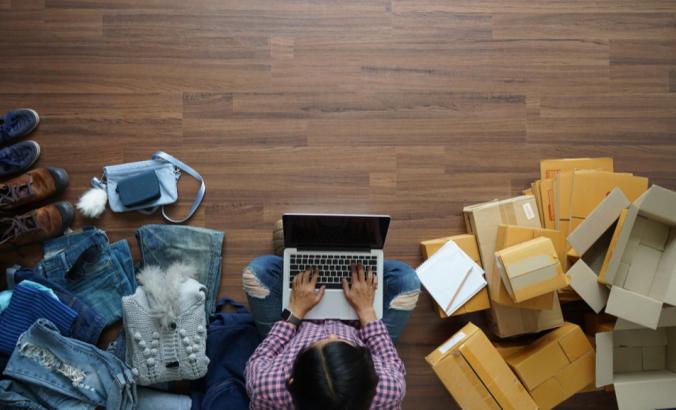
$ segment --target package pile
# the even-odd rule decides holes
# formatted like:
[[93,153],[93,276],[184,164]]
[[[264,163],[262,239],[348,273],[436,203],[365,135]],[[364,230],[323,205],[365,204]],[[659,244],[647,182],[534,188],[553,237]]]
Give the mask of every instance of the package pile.
[[[577,158],[540,161],[541,179],[532,183],[522,196],[467,206],[463,209],[468,234],[423,241],[420,248],[425,259],[434,258],[434,253],[448,241],[452,241],[485,271],[486,287],[454,312],[435,307],[441,319],[487,309],[493,333],[500,339],[551,330],[529,344],[519,344],[509,340],[492,343],[482,330],[469,323],[425,358],[458,404],[464,408],[551,409],[578,392],[602,388],[614,390],[619,408],[634,409],[676,408],[676,306],[676,263],[676,192],[654,185],[649,188],[648,179],[625,172],[614,172],[612,158]],[[585,332],[576,324],[564,322],[560,304],[581,299],[592,309],[585,316]],[[451,277],[465,274],[449,263],[445,274]]]

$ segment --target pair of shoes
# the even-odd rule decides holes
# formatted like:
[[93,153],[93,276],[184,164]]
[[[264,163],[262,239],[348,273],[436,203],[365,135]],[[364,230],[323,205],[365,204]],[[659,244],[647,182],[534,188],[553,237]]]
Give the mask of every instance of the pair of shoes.
[[[17,215],[0,217],[0,250],[45,240],[62,234],[70,225],[74,218],[74,208],[69,202],[60,201]],[[66,171],[61,168],[50,167],[36,169],[0,184],[0,212],[11,213],[24,206],[38,202],[63,192],[69,182],[69,177]]]
[[[40,154],[40,147],[37,142],[28,140],[20,142],[4,148],[0,150],[0,178],[2,178],[23,172],[30,168],[37,160]],[[32,109],[20,109],[6,112],[0,119],[0,144],[4,144],[25,136],[34,131],[38,126],[40,119],[36,111]]]

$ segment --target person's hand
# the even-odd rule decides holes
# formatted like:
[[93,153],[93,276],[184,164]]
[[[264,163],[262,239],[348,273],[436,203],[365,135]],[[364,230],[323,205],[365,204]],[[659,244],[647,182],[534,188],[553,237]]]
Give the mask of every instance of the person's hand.
[[309,269],[304,272],[296,275],[293,280],[290,302],[288,308],[295,316],[301,319],[316,305],[320,302],[325,292],[325,285],[318,290],[316,288],[319,272],[316,268],[313,272]]
[[369,266],[367,273],[361,264],[356,265],[352,263],[352,280],[351,287],[348,283],[347,279],[343,278],[342,285],[346,299],[349,302],[356,312],[362,325],[363,326],[377,319],[373,305],[376,291],[378,285],[377,281],[377,277]]

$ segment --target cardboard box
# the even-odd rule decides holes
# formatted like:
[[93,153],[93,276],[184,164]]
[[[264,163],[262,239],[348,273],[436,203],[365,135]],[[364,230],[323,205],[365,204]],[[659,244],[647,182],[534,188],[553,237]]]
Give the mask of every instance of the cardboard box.
[[492,303],[489,312],[489,317],[493,333],[502,338],[532,333],[536,333],[563,325],[563,317],[557,293],[554,293],[554,305],[553,309],[545,310],[537,310],[506,306],[496,303]]
[[[498,225],[505,224],[541,228],[540,219],[534,214],[535,200],[532,196],[521,196],[501,201],[496,200],[463,208],[467,230],[476,236],[484,269],[488,278],[497,272],[494,262],[494,254],[496,245]],[[555,296],[553,309],[543,310],[524,309],[492,303],[489,316],[491,320],[493,332],[500,337],[509,337],[522,334],[533,333],[559,326],[564,323],[558,298]],[[489,265],[485,264],[488,259],[491,263]]]
[[648,189],[648,179],[643,177],[634,176],[626,173],[618,173],[599,171],[582,170],[573,172],[571,193],[570,214],[571,222],[570,227],[571,231],[585,219],[614,188],[619,188],[630,202],[635,200]]
[[613,172],[613,159],[607,157],[603,158],[584,158],[558,159],[540,160],[540,167],[541,179],[552,178],[556,175],[562,172],[571,172],[577,170],[583,169],[608,171]]
[[656,329],[663,303],[676,306],[676,192],[654,185],[634,203],[630,205],[605,275],[605,280],[612,285],[606,308],[606,312],[652,329]]
[[614,384],[619,409],[652,409],[673,408],[676,401],[676,332],[676,307],[664,308],[655,330],[647,329],[629,321],[618,319],[613,332],[596,333],[596,387]]
[[617,222],[623,212],[629,204],[628,200],[619,188],[614,188],[610,193],[568,237],[568,241],[572,248],[578,255],[582,255],[567,273],[571,281],[571,286],[596,313],[600,312],[606,304],[609,292],[606,286],[599,283],[599,276],[608,253],[612,253],[611,245],[615,245],[618,241],[612,242],[612,238],[615,234]]
[[507,365],[482,331],[472,323],[468,324],[426,357],[426,361],[430,364],[436,374],[461,408],[468,409],[537,409],[536,405],[524,387]]
[[612,331],[614,328],[616,320],[616,317],[604,313],[602,314],[584,313],[584,329],[586,334],[594,337],[596,333],[603,332]]
[[572,191],[572,183],[573,175],[572,171],[566,171],[558,174],[554,178],[553,188],[554,192],[554,203],[556,220],[555,221],[555,229],[562,231],[566,236],[570,231],[570,222],[571,218],[570,207],[570,203]]
[[523,243],[509,247],[500,251],[496,252],[496,261],[504,284],[513,301],[520,302],[553,292],[560,288],[567,286],[567,280],[563,272],[555,249],[552,240],[546,237],[539,237]]
[[550,229],[555,229],[557,216],[556,218],[555,198],[553,184],[555,183],[553,178],[542,179],[540,185],[540,196],[542,205],[542,209],[544,213],[543,218],[543,227]]
[[[450,236],[421,242],[421,252],[424,259],[428,258],[448,241],[451,240],[469,256],[475,262],[481,266],[480,258],[478,249],[474,235],[468,234],[462,234],[460,235]],[[485,310],[490,308],[490,302],[487,288],[484,288],[450,316],[456,316],[477,311]],[[444,319],[449,317],[437,303],[433,302],[433,306],[440,318]]]
[[545,226],[544,218],[545,216],[543,209],[543,205],[541,199],[541,192],[540,188],[541,180],[535,180],[531,185],[531,192],[529,193],[523,192],[523,195],[533,195],[535,199],[538,210],[538,212],[540,219],[541,226]]
[[463,210],[468,233],[474,234],[476,238],[482,263],[485,270],[490,270],[494,268],[493,263],[498,228],[499,224],[507,224],[523,226],[541,227],[540,220],[537,213],[537,207],[533,196],[520,196],[504,200],[497,200],[465,207]]
[[[558,252],[565,252],[566,243],[565,239],[560,232],[543,228],[525,227],[513,225],[500,225],[498,228],[498,233],[496,241],[496,251],[502,250],[511,246],[519,244],[538,237],[548,237],[552,239]],[[554,301],[553,294],[547,294],[530,299],[520,303],[515,302],[510,295],[505,287],[500,276],[500,272],[495,268],[486,274],[491,300],[506,306],[519,307],[519,308],[552,310]]]
[[540,409],[550,409],[562,402],[587,386],[594,381],[595,356],[593,348],[586,336],[578,326],[571,323],[564,323],[561,327],[543,336],[525,348],[515,351],[505,359],[529,392]]

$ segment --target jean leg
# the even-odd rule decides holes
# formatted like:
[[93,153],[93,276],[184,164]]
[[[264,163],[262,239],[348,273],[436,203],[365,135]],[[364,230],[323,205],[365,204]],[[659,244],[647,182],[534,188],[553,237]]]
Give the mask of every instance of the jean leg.
[[243,287],[247,296],[248,302],[259,332],[264,339],[274,323],[280,319],[282,308],[282,301],[283,259],[278,256],[269,255],[255,258],[243,271]]
[[136,289],[137,285],[135,277],[134,266],[130,248],[127,239],[122,239],[110,245],[110,249],[113,255],[118,261],[122,269],[130,284],[132,294]]
[[410,317],[417,303],[420,291],[420,283],[416,272],[408,265],[399,261],[389,260],[384,261],[384,279],[385,283],[384,294],[384,311],[382,320],[386,326],[391,339],[396,342]]

